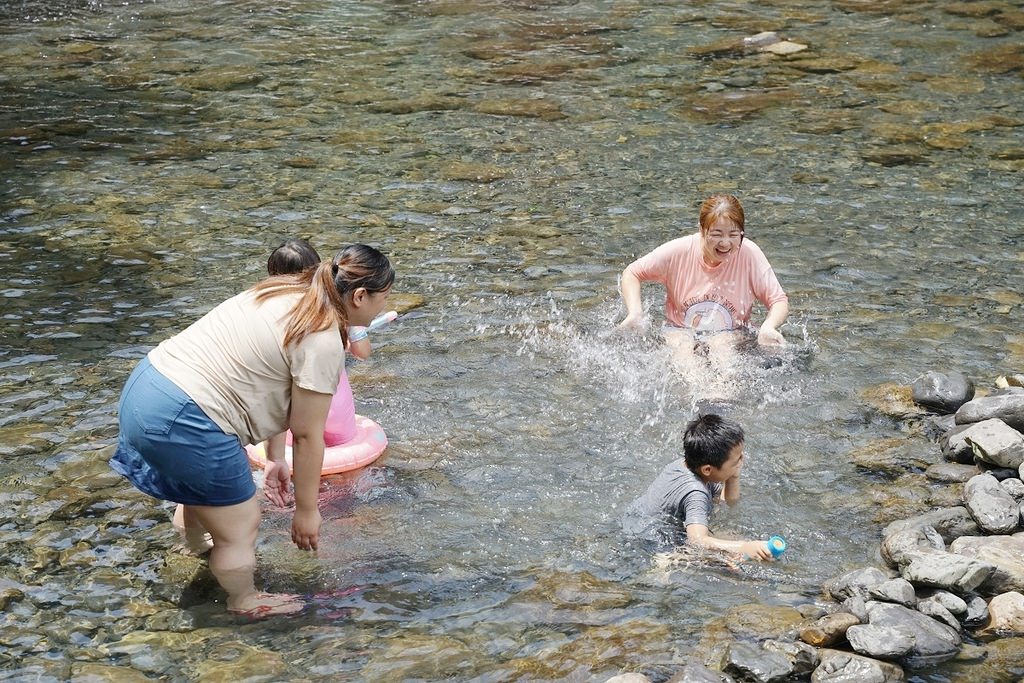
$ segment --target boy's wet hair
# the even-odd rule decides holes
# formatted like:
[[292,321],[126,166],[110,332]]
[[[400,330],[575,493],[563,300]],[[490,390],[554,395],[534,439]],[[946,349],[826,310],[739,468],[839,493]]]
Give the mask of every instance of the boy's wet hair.
[[699,416],[688,424],[684,436],[684,457],[687,467],[695,473],[705,464],[718,469],[726,462],[732,449],[745,441],[744,431],[737,421],[712,413],[708,413]]
[[285,241],[272,252],[267,263],[268,274],[272,276],[294,274],[300,273],[319,264],[321,260],[318,253],[306,239],[294,238]]

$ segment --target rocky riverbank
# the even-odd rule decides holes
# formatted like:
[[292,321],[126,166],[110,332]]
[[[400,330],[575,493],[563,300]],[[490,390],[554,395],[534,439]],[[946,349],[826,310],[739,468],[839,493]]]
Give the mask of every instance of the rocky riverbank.
[[[815,682],[890,683],[943,664],[943,680],[1014,682],[1024,676],[1024,427],[1024,376],[1000,377],[988,395],[976,397],[974,384],[963,375],[929,372],[909,387],[888,385],[865,391],[864,398],[879,412],[906,422],[914,432],[932,435],[932,452],[911,458],[884,456],[900,449],[875,449],[850,455],[860,467],[892,476],[901,469],[923,471],[930,492],[926,500],[947,502],[907,518],[895,519],[884,528],[879,548],[880,565],[857,568],[824,582],[821,601],[795,607],[743,606],[707,624],[706,634],[686,665],[669,679],[671,683],[807,680]],[[642,673],[623,673],[607,683],[644,683],[652,680]]]

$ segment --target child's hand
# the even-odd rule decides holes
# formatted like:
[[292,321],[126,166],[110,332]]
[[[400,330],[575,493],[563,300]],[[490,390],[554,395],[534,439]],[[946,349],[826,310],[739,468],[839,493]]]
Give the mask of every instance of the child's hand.
[[752,559],[765,560],[772,560],[773,556],[766,541],[749,541],[742,544],[742,551],[745,556]]
[[268,461],[265,466],[264,491],[268,499],[275,505],[282,507],[286,507],[292,504],[292,496],[289,486],[291,479],[289,465],[285,462]]

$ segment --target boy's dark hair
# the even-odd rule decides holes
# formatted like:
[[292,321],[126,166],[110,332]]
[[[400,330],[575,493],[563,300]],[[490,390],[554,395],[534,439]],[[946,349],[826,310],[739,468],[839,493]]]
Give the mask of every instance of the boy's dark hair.
[[684,436],[684,458],[687,466],[694,474],[705,464],[718,469],[726,462],[732,449],[745,441],[744,431],[737,421],[712,413],[700,416],[688,423]]
[[271,253],[267,263],[268,274],[272,276],[295,274],[300,273],[319,264],[321,260],[319,255],[306,239],[294,238],[285,241]]

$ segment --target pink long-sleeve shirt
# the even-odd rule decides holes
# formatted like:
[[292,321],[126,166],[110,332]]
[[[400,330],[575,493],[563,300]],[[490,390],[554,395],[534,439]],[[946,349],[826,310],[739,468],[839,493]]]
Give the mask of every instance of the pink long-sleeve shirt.
[[737,253],[714,268],[704,263],[700,233],[669,241],[632,263],[627,270],[641,281],[653,281],[662,284],[666,290],[665,318],[670,324],[702,331],[720,331],[748,325],[754,301],[760,301],[766,308],[788,299],[767,259],[759,247],[749,239],[743,240]]

